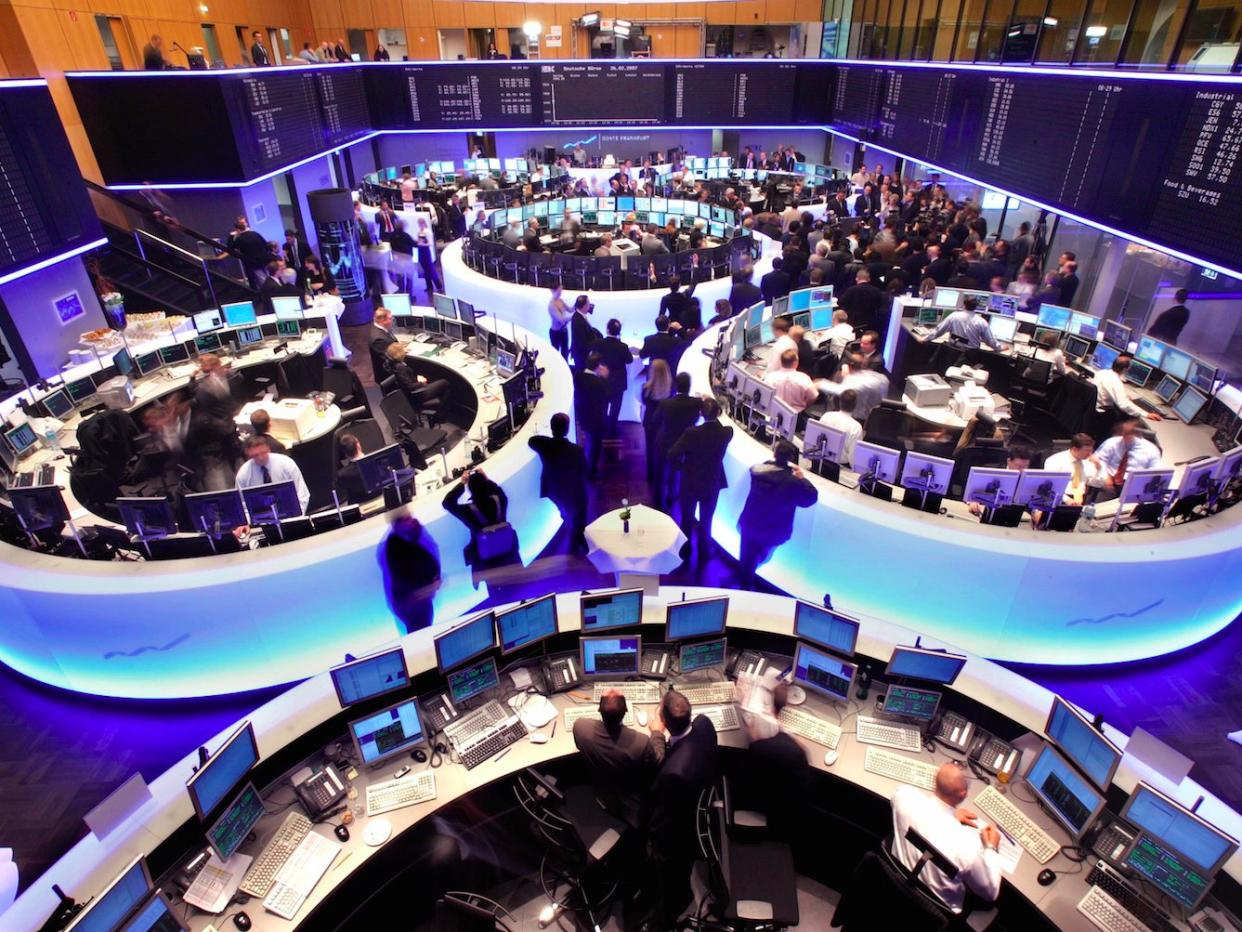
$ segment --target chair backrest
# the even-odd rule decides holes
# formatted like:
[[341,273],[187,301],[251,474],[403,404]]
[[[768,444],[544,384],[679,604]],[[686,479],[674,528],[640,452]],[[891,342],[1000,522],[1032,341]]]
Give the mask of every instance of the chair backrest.
[[1039,386],[1045,385],[1050,381],[1052,366],[1050,361],[1038,359],[1019,360],[1014,363],[1018,368],[1019,376],[1022,381]]
[[361,444],[364,453],[370,453],[380,449],[387,444],[381,427],[377,420],[370,418],[362,418],[337,429],[339,433],[352,433],[357,437]]
[[1007,461],[1007,455],[1003,441],[998,439],[994,441],[978,442],[962,449],[954,455],[954,465],[949,486],[949,498],[960,498],[963,493],[971,468],[1005,468]]
[[908,435],[908,427],[910,416],[906,410],[882,404],[872,409],[867,418],[864,428],[864,439],[869,442],[900,446],[900,441]]
[[951,927],[952,918],[946,909],[940,908],[908,882],[905,874],[886,852],[878,853],[868,851],[863,856],[850,879],[832,920],[834,926],[841,926],[844,931],[883,929],[914,929],[944,932]]
[[381,409],[389,425],[390,430],[393,435],[398,435],[402,430],[403,419],[411,425],[417,424],[417,415],[407,396],[401,391],[395,391],[384,396],[381,401]]
[[311,379],[306,369],[306,360],[299,353],[282,359],[278,365],[277,387],[281,397],[304,397],[312,391]]
[[322,387],[324,391],[331,392],[338,400],[355,395],[355,377],[349,369],[343,366],[325,366],[322,371]]
[[378,384],[382,395],[386,396],[399,390],[398,380],[395,374],[391,374],[381,379]]

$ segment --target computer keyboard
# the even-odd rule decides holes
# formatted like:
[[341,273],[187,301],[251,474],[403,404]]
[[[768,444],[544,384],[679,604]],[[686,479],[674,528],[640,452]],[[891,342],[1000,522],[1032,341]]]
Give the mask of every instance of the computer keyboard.
[[866,771],[919,787],[930,791],[934,789],[937,766],[877,747],[867,747],[863,766]]
[[625,696],[627,703],[652,704],[660,702],[663,693],[658,684],[642,682],[595,682],[593,686],[593,698],[596,702],[606,693],[614,690]]
[[429,771],[421,771],[417,775],[370,784],[366,790],[366,810],[368,816],[374,816],[430,800],[436,798],[436,785],[434,775]]
[[[583,704],[566,708],[563,712],[563,720],[566,728],[571,729],[576,721],[582,718],[599,718],[598,706],[589,704]],[[623,720],[623,724],[629,727],[636,727],[633,710],[628,708]]]
[[728,704],[734,702],[736,698],[734,684],[729,681],[720,681],[712,683],[675,685],[675,689],[687,698],[693,706],[702,705]]
[[840,727],[803,710],[785,706],[778,715],[778,721],[785,730],[832,749],[836,749],[840,740],[842,732]]
[[923,744],[921,732],[913,727],[889,723],[858,715],[856,737],[859,742],[902,750],[917,752],[922,750]]
[[312,832],[302,839],[274,880],[271,890],[262,903],[266,910],[286,919],[292,920],[310,893],[336,857],[340,849],[339,843]]
[[1093,890],[1098,890],[1135,925],[1129,926],[1100,927],[1111,928],[1150,930],[1154,932],[1175,932],[1178,928],[1165,913],[1143,897],[1111,867],[1098,861],[1093,867],[1086,880]]
[[1092,886],[1077,906],[1077,910],[1081,913],[1098,928],[1107,932],[1150,932],[1149,928],[1140,922],[1098,886]]
[[475,711],[445,726],[444,733],[456,745],[469,744],[474,737],[492,730],[498,724],[511,717],[512,713],[504,708],[497,700],[491,700]]
[[288,813],[280,827],[248,869],[239,886],[240,891],[254,897],[264,897],[268,894],[277,875],[304,838],[311,834],[312,824],[305,815],[297,811]]
[[996,826],[1010,836],[1041,864],[1047,863],[1060,850],[1060,844],[1037,825],[993,786],[988,786],[975,797],[974,803]]
[[467,769],[471,769],[489,760],[504,749],[521,740],[527,735],[527,729],[518,717],[513,716],[510,720],[500,723],[495,729],[466,746],[456,745],[461,762]]
[[717,732],[736,730],[740,728],[740,724],[736,708],[732,705],[716,705],[693,709],[695,715],[704,715],[712,722]]

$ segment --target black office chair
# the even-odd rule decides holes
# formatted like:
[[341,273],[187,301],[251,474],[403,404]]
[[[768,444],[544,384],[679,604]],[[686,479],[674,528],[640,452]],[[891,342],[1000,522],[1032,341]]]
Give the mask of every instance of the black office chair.
[[527,262],[528,281],[531,285],[541,287],[549,287],[550,276],[548,272],[552,259],[552,255],[547,253],[537,253],[531,252]]
[[1007,454],[1003,439],[997,438],[981,439],[957,452],[953,457],[955,464],[951,475],[947,497],[960,500],[965,490],[965,485],[971,469],[978,467],[983,468],[1005,468],[1007,461]]
[[592,256],[568,256],[563,260],[567,263],[563,269],[563,273],[570,278],[570,283],[579,290],[586,290],[589,282],[594,276],[597,260]]
[[313,389],[312,381],[306,367],[306,359],[298,353],[281,359],[277,366],[277,390],[281,398],[291,397],[302,398],[308,396]]
[[513,790],[517,801],[531,818],[533,832],[547,847],[540,863],[539,880],[554,914],[564,910],[585,914],[588,928],[600,928],[598,919],[605,916],[619,885],[612,863],[623,849],[622,842],[630,830],[626,822],[607,813],[597,802],[592,786],[578,786],[561,790],[551,778],[529,767],[515,778]]
[[906,451],[912,450],[912,444],[909,438],[911,418],[903,402],[889,399],[885,399],[869,413],[864,426],[864,441]]
[[595,258],[594,263],[594,287],[598,290],[606,289],[611,291],[620,290],[624,285],[624,273],[622,267],[622,258],[617,256]]
[[386,395],[381,402],[381,409],[389,424],[390,432],[405,449],[411,463],[417,468],[426,468],[426,454],[438,451],[446,441],[448,435],[444,430],[424,425],[426,420],[416,412],[404,392],[399,391]]
[[951,914],[942,906],[906,883],[906,875],[886,851],[879,853],[869,851],[864,854],[845,888],[830,923],[833,928],[839,928],[846,932],[874,932],[878,929],[916,929],[922,932],[947,932],[953,925]]
[[343,410],[362,406],[370,413],[370,403],[355,373],[344,365],[328,365],[321,370],[321,386],[323,390],[334,394],[334,403]]
[[509,281],[519,284],[529,282],[528,270],[531,253],[527,251],[507,250],[501,263],[501,267],[508,277]]
[[499,903],[481,895],[462,891],[448,892],[436,902],[434,928],[438,932],[517,932],[517,919]]
[[1009,388],[1009,395],[1015,417],[1026,417],[1028,411],[1041,411],[1048,414],[1053,391],[1051,381],[1052,363],[1046,360],[1034,359],[1016,359],[1013,379]]

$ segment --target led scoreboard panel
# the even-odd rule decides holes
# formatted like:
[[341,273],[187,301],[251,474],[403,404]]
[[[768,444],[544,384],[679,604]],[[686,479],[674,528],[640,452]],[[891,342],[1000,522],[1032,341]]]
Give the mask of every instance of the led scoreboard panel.
[[656,64],[602,61],[567,64],[545,64],[538,66],[545,126],[660,124],[665,121],[665,66]]
[[667,113],[669,122],[713,126],[743,122],[759,125],[788,124],[792,121],[798,66],[793,64],[751,65],[729,61],[726,65],[709,62],[674,64],[667,68]]
[[0,276],[98,240],[102,232],[47,86],[38,84],[0,82]]

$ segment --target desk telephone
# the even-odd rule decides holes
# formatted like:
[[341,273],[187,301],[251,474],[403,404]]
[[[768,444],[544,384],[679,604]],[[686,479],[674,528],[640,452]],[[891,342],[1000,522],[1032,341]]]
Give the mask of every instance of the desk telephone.
[[581,673],[578,664],[578,658],[576,654],[568,653],[560,656],[546,657],[541,661],[541,668],[547,688],[550,693],[562,692],[576,687],[582,684]]
[[673,672],[675,652],[672,645],[660,644],[644,645],[643,645],[640,675],[644,678],[661,680]]
[[1022,751],[1005,741],[980,730],[968,755],[980,768],[994,775],[1003,772],[1012,775],[1016,774],[1022,757]]
[[293,788],[309,817],[313,819],[318,818],[330,810],[346,796],[347,790],[344,783],[333,765],[329,764],[324,768]]
[[959,753],[964,753],[973,748],[975,733],[975,728],[974,724],[955,712],[943,711],[934,729],[932,737],[941,744]]

